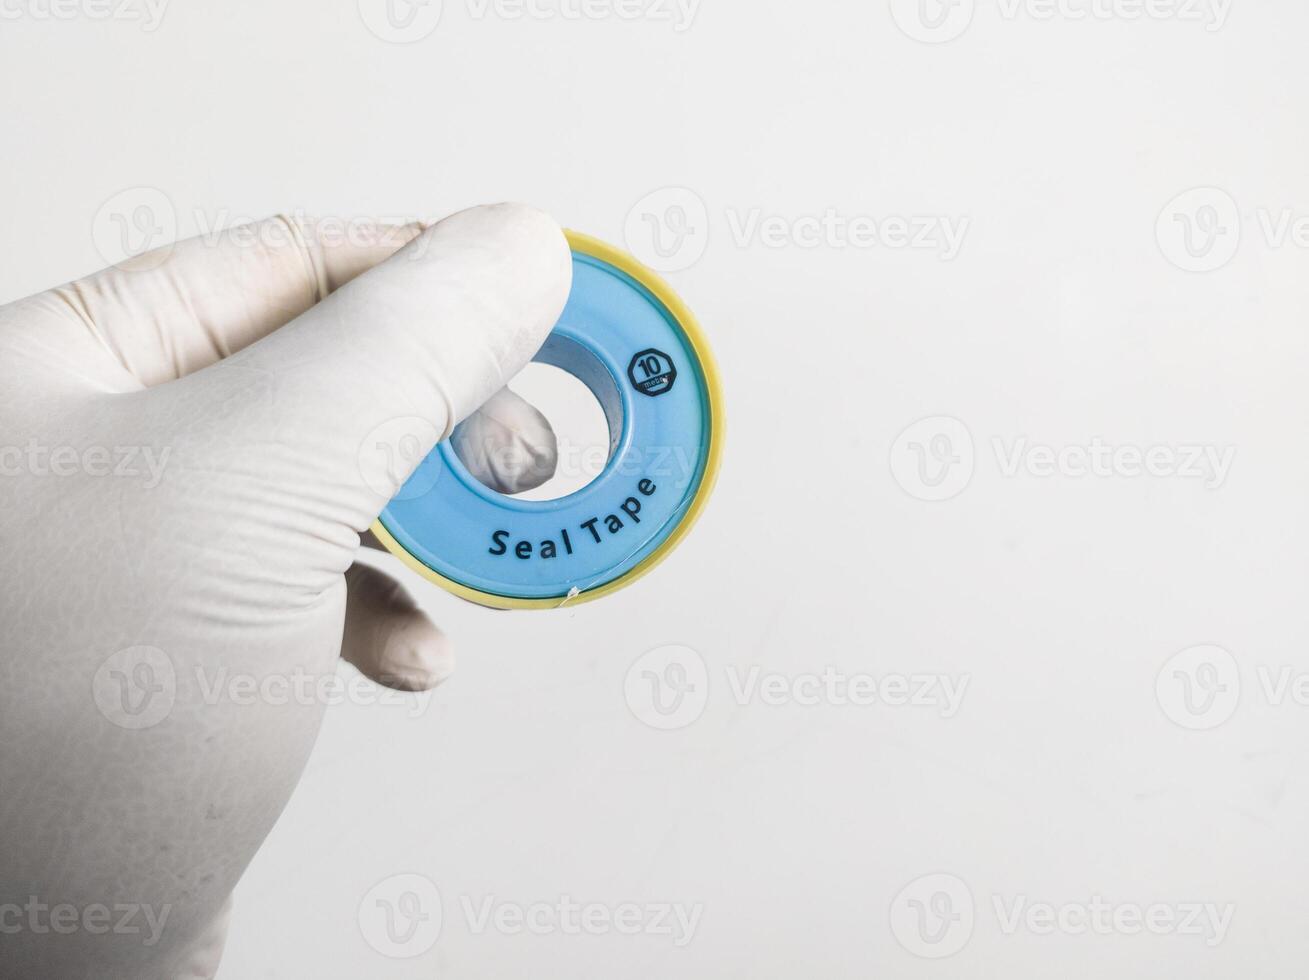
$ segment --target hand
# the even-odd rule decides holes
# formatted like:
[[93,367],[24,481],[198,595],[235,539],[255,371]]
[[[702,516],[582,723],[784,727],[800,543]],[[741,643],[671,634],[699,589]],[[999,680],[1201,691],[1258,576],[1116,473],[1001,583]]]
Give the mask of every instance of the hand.
[[[353,559],[363,533],[422,457],[462,419],[487,404],[461,431],[466,460],[485,482],[511,492],[531,485],[554,468],[554,438],[545,419],[502,386],[532,358],[561,313],[570,288],[571,254],[552,220],[523,206],[501,205],[457,213],[430,228],[378,229],[377,241],[323,244],[314,227],[275,219],[207,243],[195,239],[0,309],[0,536],[6,554],[0,602],[0,977],[145,978],[211,977],[221,952],[229,894],[291,795],[319,729],[323,704],[240,704],[205,697],[206,678],[248,674],[257,679],[331,675],[341,654],[370,678],[401,689],[429,689],[452,669],[448,644],[397,583]],[[399,431],[408,453],[374,452]],[[137,907],[132,933],[115,928],[128,905]]]

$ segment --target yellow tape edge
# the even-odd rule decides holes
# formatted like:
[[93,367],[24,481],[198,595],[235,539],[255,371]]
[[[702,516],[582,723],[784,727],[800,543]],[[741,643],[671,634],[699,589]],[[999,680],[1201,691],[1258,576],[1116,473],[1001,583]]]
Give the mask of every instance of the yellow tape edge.
[[613,581],[572,597],[516,598],[476,590],[439,574],[410,554],[387,530],[379,519],[372,524],[371,531],[387,549],[418,574],[456,596],[487,607],[502,609],[548,609],[569,606],[601,598],[629,585],[649,572],[673,551],[699,518],[715,486],[721,464],[724,430],[723,393],[720,374],[703,330],[690,309],[660,276],[623,251],[600,240],[574,231],[565,231],[567,240],[573,250],[600,260],[622,271],[644,287],[668,310],[686,337],[697,358],[706,384],[709,416],[709,446],[704,474],[692,502],[679,523],[665,541],[639,564]]

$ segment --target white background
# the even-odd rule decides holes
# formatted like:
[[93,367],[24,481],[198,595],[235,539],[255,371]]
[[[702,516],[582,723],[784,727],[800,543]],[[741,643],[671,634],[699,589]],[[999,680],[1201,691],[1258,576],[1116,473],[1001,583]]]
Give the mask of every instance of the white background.
[[[1283,667],[1309,671],[1304,598],[1309,477],[1303,450],[1309,254],[1277,225],[1309,211],[1305,5],[1238,0],[1216,14],[1211,0],[1137,3],[992,4],[899,3],[702,0],[689,23],[671,6],[625,21],[602,1],[576,20],[577,0],[542,0],[536,11],[450,0],[431,34],[400,45],[376,36],[385,9],[372,1],[171,3],[154,31],[137,19],[45,16],[43,0],[5,0],[0,40],[4,228],[0,235],[0,302],[104,266],[104,206],[132,187],[163,195],[180,235],[279,211],[428,219],[474,203],[516,198],[547,208],[562,222],[653,257],[640,229],[665,225],[670,280],[705,323],[725,373],[731,430],[720,488],[696,533],[650,578],[602,602],[558,613],[495,614],[406,578],[460,648],[460,670],[430,701],[333,707],[301,787],[239,889],[222,979],[382,977],[1293,977],[1303,974],[1309,708],[1265,691]],[[700,926],[684,948],[665,936],[475,933],[460,907],[496,901],[703,904]],[[730,680],[755,667],[768,674],[946,675],[967,690],[953,718],[938,706],[739,703]],[[1225,936],[1005,928],[1013,902],[1089,905],[1097,896],[1120,909],[1207,903],[1235,910]],[[1014,446],[1088,447],[1097,437],[1111,447],[1203,447],[1236,454],[1223,481],[1168,474],[1005,471]],[[397,874],[423,875],[442,895],[444,927],[432,948],[408,959],[383,959],[358,915],[369,889]],[[628,669],[649,649],[688,645],[706,666],[690,702],[704,713],[676,730],[659,730]],[[902,217],[968,224],[959,254],[840,236],[841,222]],[[740,232],[754,213],[800,233],[801,243]],[[960,916],[931,944],[913,901]],[[1186,683],[1217,694],[1208,713],[1188,710]]]

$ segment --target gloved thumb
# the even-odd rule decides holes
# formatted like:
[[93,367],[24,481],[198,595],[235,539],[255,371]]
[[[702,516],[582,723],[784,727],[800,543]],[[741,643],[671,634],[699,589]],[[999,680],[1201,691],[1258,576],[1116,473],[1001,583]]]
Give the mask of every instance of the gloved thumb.
[[259,473],[261,482],[297,494],[358,530],[364,530],[439,440],[495,393],[534,356],[562,312],[571,284],[571,254],[560,228],[544,213],[522,205],[504,204],[465,210],[438,222],[391,257],[353,280],[288,324],[236,354],[168,386],[177,423],[183,432],[213,427],[215,415],[222,417],[226,443],[241,457],[240,469]]

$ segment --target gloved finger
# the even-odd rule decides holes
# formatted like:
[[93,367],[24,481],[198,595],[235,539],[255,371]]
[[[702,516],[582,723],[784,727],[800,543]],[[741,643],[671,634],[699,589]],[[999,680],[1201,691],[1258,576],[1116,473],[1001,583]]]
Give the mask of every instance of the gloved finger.
[[512,494],[538,487],[554,475],[558,458],[557,439],[548,421],[542,413],[508,388],[502,388],[476,412],[457,426],[451,436],[452,446],[462,462],[479,481],[499,493]]
[[[457,426],[451,436],[451,442],[461,461],[475,478],[490,488],[502,493],[513,494],[538,487],[554,475],[558,459],[558,442],[550,423],[540,411],[508,388],[502,388],[476,412]],[[368,530],[360,538],[362,545],[382,551],[388,551]]]
[[[190,239],[105,270],[55,291],[66,301],[74,301],[119,359],[145,385],[189,374],[239,350],[280,327],[341,286],[392,255],[424,230],[422,223],[399,225],[277,216],[255,224],[239,226],[212,237]],[[545,416],[511,392],[503,389],[482,408],[494,413],[494,418],[469,417],[455,446],[473,475],[492,488],[511,494],[539,486],[553,475],[558,446]]]
[[346,572],[347,590],[346,615],[341,655],[373,681],[397,690],[420,691],[431,689],[447,678],[453,671],[454,659],[448,639],[417,606],[405,588],[384,572],[366,564],[356,563]]
[[456,424],[502,388],[536,353],[561,313],[571,285],[571,254],[560,228],[544,213],[521,205],[497,205],[463,211],[436,224],[389,259],[362,274],[282,328],[203,371],[142,394],[161,398],[158,408],[181,433],[211,427],[216,413],[224,417],[224,443],[240,454],[239,471],[258,474],[265,498],[294,492],[301,531],[337,541],[342,523],[359,532],[367,527],[426,455]]
[[212,980],[216,977],[223,953],[230,924],[233,899],[229,896],[222,908],[194,946],[190,949],[178,968],[176,975],[177,980]]
[[[142,385],[151,386],[193,373],[248,346],[301,314],[324,297],[387,258],[422,232],[420,223],[399,226],[361,221],[294,219],[280,216],[176,243],[102,271],[24,302],[46,302],[65,315],[68,345],[94,346],[96,355],[108,354]],[[79,351],[70,351],[70,359],[80,363]]]

